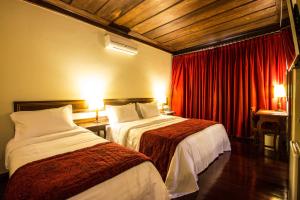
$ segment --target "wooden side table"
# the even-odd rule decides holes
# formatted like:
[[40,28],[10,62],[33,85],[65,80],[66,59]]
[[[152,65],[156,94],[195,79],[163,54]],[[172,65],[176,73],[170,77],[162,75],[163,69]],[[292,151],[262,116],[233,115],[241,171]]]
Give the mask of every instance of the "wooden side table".
[[[264,110],[260,109],[262,110],[258,110],[255,114],[260,117],[257,123],[257,126],[259,134],[259,140],[260,146],[262,149],[265,145],[265,134],[274,134],[273,145],[274,150],[276,151],[277,137],[278,135],[279,137],[279,143],[278,148],[280,151],[281,147],[281,140],[286,140],[287,138],[287,120],[288,114],[284,111]],[[267,123],[272,125],[267,127],[262,126]],[[273,126],[276,124],[276,127]],[[266,146],[269,147],[271,146]]]
[[105,132],[104,133],[103,138],[106,139],[106,125],[108,125],[108,123],[98,122],[81,122],[83,123],[78,123],[77,125],[87,129],[91,131],[96,133],[99,136],[101,136],[101,131]]

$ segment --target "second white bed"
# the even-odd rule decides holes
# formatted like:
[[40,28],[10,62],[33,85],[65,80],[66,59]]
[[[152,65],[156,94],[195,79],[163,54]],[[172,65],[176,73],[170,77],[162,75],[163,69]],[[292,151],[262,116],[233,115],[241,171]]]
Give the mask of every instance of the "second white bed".
[[[229,140],[225,128],[220,124],[216,124],[194,134],[189,136],[179,143],[176,149],[170,164],[167,176],[165,182],[171,198],[175,198],[181,196],[197,191],[199,189],[197,183],[198,177],[197,175],[205,169],[221,154],[226,151],[230,151],[231,149]],[[107,128],[107,139],[113,141],[122,145],[138,151],[141,137],[144,132],[150,130],[177,123],[187,119],[173,116],[160,115],[160,116],[128,122],[112,124]]]

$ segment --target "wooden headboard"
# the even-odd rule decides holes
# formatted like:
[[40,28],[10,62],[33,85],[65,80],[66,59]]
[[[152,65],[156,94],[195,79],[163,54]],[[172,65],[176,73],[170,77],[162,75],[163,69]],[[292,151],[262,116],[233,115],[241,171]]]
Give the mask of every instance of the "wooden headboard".
[[151,102],[155,100],[154,98],[126,98],[122,99],[104,99],[104,104],[107,105],[124,105],[130,103],[147,103]]
[[14,110],[15,112],[20,111],[30,111],[46,109],[52,108],[56,108],[61,107],[67,105],[72,105],[74,114],[75,113],[88,111],[88,106],[85,100],[55,100],[53,101],[17,101],[13,102],[14,106]]
[[[13,102],[14,106],[14,110],[15,112],[20,111],[30,111],[46,109],[52,108],[56,108],[71,104],[73,107],[73,113],[86,112],[88,111],[88,106],[85,100],[55,100],[53,101],[17,101]],[[154,98],[125,98],[123,99],[104,99],[104,104],[107,105],[122,105],[130,103],[146,103],[154,101]]]

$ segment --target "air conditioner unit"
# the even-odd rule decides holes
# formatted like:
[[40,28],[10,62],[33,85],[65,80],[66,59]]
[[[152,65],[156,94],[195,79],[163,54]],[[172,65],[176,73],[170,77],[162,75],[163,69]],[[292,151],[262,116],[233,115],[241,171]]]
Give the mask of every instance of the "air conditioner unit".
[[120,52],[132,55],[136,55],[138,53],[137,48],[137,44],[131,40],[129,39],[124,38],[115,34],[110,33],[106,33],[105,36],[105,47],[108,49],[114,50]]

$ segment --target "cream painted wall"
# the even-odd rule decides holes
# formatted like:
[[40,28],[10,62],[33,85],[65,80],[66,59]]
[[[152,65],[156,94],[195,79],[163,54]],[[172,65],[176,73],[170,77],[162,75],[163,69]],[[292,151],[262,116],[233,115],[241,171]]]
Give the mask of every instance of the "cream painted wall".
[[155,85],[168,91],[171,72],[171,55],[165,52],[138,42],[138,55],[131,56],[109,51],[104,48],[104,30],[46,9],[18,0],[1,0],[0,13],[0,93],[0,173],[4,173],[4,152],[5,146],[9,139],[13,137],[13,126],[8,116],[12,111],[12,102],[18,100],[38,100],[79,99],[84,98],[86,88],[92,85],[92,92],[105,98],[154,97]]

